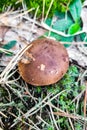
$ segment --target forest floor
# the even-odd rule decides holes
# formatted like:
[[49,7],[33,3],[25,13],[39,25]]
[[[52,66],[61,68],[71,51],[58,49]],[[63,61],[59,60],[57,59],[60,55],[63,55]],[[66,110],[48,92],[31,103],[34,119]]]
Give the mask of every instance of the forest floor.
[[[87,110],[86,111],[87,103],[87,48],[86,41],[80,41],[78,37],[74,37],[78,39],[72,41],[74,42],[68,41],[59,41],[66,47],[69,57],[69,62],[70,60],[69,68],[67,72],[63,78],[57,83],[49,86],[39,87],[41,86],[35,87],[28,84],[20,77],[18,69],[18,63],[26,46],[34,40],[40,37],[45,37],[57,40],[54,37],[50,36],[50,33],[53,32],[57,34],[60,33],[47,26],[43,21],[43,19],[38,20],[36,17],[36,11],[33,18],[28,15],[29,11],[9,11],[0,15],[0,87],[0,130],[86,130],[87,120],[86,114]],[[86,21],[84,20],[84,27],[86,31]],[[87,11],[85,8],[85,13],[86,15]],[[63,34],[60,35],[64,36],[68,37]],[[86,20],[87,16],[85,16]],[[45,34],[48,33],[48,35]],[[86,40],[86,35],[85,38]]]

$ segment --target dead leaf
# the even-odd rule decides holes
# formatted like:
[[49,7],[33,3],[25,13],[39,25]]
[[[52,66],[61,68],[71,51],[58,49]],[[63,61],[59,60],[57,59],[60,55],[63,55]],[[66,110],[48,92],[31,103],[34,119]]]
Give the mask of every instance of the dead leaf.
[[86,9],[87,4],[87,0],[83,3],[83,7],[81,13],[81,17],[83,24],[83,31],[87,32],[87,7]]
[[4,38],[6,33],[9,29],[9,27],[5,26],[0,26],[0,41],[3,41]]

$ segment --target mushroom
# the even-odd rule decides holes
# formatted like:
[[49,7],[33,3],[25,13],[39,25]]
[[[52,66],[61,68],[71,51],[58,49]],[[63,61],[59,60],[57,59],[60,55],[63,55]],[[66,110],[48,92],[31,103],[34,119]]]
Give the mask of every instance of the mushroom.
[[41,38],[41,39],[36,40],[30,43],[32,46],[28,49],[25,52],[22,59],[20,60],[18,64],[19,72],[23,79],[28,83],[35,86],[42,86],[49,85],[55,83],[61,79],[67,71],[69,64],[69,58],[67,52],[67,51],[62,44],[54,40],[45,38]]

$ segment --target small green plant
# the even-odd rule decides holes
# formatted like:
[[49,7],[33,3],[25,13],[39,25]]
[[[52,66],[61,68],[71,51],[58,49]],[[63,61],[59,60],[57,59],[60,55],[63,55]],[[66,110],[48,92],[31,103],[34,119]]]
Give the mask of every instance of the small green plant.
[[6,11],[6,9],[10,6],[15,9],[18,9],[16,8],[21,7],[21,2],[17,3],[17,0],[9,0],[11,1],[7,0],[2,0],[4,1],[0,0],[0,12],[2,12]]
[[[62,92],[64,93],[60,95],[58,99],[52,101],[52,104],[55,104],[53,105],[57,104],[61,110],[66,111],[69,113],[75,113],[79,115],[79,114],[82,115],[83,115],[83,110],[81,110],[81,105],[82,107],[83,102],[78,103],[78,108],[76,108],[77,101],[76,99],[74,103],[73,98],[74,100],[77,96],[78,98],[78,96],[82,91],[83,90],[85,89],[85,86],[80,86],[78,81],[77,80],[79,75],[79,71],[77,67],[75,66],[70,66],[68,71],[62,79],[63,80],[60,80],[56,85],[55,83],[55,87],[53,86],[54,87],[49,87],[48,86],[47,91],[52,93],[53,91],[53,94],[55,90],[57,92],[61,92],[61,91],[66,89],[68,91]],[[57,121],[57,122],[60,127],[61,128],[66,130],[68,129],[72,130],[69,128],[70,126],[68,123],[68,119],[66,117],[62,117],[60,116]],[[82,128],[82,125],[78,122],[74,124],[75,130],[79,129],[78,130]]]
[[[83,97],[79,97],[82,99],[80,100],[79,98],[78,109],[76,106],[77,102],[78,102],[76,97],[84,90],[85,90],[85,86],[80,86],[79,82],[77,81],[79,74],[79,70],[76,66],[72,65],[71,65],[68,70],[64,77],[57,83],[46,87],[36,87],[28,85],[27,92],[24,83],[23,86],[19,87],[15,85],[10,85],[11,91],[7,86],[7,90],[3,90],[5,89],[2,86],[0,96],[1,103],[0,104],[0,111],[6,115],[8,117],[7,120],[2,116],[1,115],[1,119],[3,123],[6,126],[5,129],[9,129],[9,127],[16,122],[14,121],[19,122],[20,121],[16,119],[18,118],[18,119],[20,118],[21,123],[27,122],[25,123],[27,124],[28,117],[25,118],[22,114],[23,113],[27,113],[27,111],[32,111],[32,110],[36,113],[29,117],[33,122],[37,124],[38,123],[37,116],[39,116],[41,115],[42,120],[48,124],[46,127],[46,124],[42,125],[44,123],[40,122],[38,126],[40,129],[47,130],[54,130],[55,128],[56,127],[52,124],[53,120],[53,119],[50,120],[51,113],[50,112],[49,108],[50,106],[46,104],[45,103],[50,101],[51,100],[52,105],[57,108],[70,114],[74,114],[83,116]],[[56,117],[56,114],[55,117],[55,121],[57,125],[58,125],[60,129],[64,129],[65,130],[69,129],[71,130],[68,118],[63,116]],[[83,123],[82,125],[79,121],[75,122],[72,118],[73,125],[76,130],[81,130],[79,129],[83,128]],[[20,130],[22,129],[21,125],[20,128],[18,122],[15,126],[16,130]],[[51,108],[53,112],[57,112],[57,111],[54,107],[53,109]],[[44,100],[46,101],[44,102],[43,102],[41,106],[38,105]],[[54,98],[57,94],[59,95],[58,97]],[[10,103],[9,101],[9,96],[11,99]],[[45,106],[42,108],[43,104],[44,103]],[[20,85],[21,81],[21,79],[19,82]],[[48,97],[46,100],[44,99],[47,97]],[[28,92],[30,93],[28,96]],[[72,100],[76,99],[75,100],[75,101]],[[40,111],[37,110],[40,109]],[[61,93],[60,95],[58,94]],[[10,108],[10,113],[9,111]],[[26,124],[25,127],[26,129]],[[4,93],[5,91],[5,95]],[[34,110],[35,108],[35,112]],[[49,128],[48,126],[49,124]],[[6,92],[7,91],[7,94]],[[63,91],[65,92],[62,92]],[[50,95],[52,96],[49,96]],[[52,99],[53,98],[55,99]]]
[[[76,41],[77,43],[79,38],[79,41],[85,41],[83,40],[87,41],[86,34],[86,32],[84,32],[82,21],[83,21],[81,16],[81,12],[83,4],[83,1],[79,0],[72,0],[74,1],[69,1],[68,8],[68,10],[65,10],[68,12],[64,12],[60,11],[57,9],[55,14],[53,15],[57,15],[55,16],[59,18],[54,22],[52,22],[52,18],[50,18],[48,17],[44,22],[53,29],[53,32],[48,33],[50,32],[47,32],[44,34],[47,36],[54,37],[56,40],[61,41],[67,42],[71,42]],[[56,29],[57,33],[55,31]]]
[[[69,8],[68,9],[69,4],[73,1],[71,0],[54,0],[52,7],[49,14],[49,17],[52,17],[56,10],[61,11],[59,12],[64,12],[68,10]],[[35,10],[38,6],[39,8],[37,15],[39,17],[41,17],[43,8],[43,0],[38,0],[40,1],[36,0],[32,0],[28,1],[29,0],[24,0],[24,1],[29,9],[31,8],[35,8]],[[50,5],[51,1],[49,0],[45,0],[45,8],[44,6],[45,10],[44,14],[46,17],[46,14]]]

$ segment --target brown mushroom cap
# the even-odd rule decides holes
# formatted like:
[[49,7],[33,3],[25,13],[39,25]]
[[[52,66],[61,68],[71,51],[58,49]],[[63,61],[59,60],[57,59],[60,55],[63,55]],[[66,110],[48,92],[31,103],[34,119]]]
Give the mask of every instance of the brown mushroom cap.
[[[63,77],[67,70],[69,65],[69,60],[67,52],[63,45],[58,42],[57,41],[45,38],[41,39],[39,39],[32,42],[32,46],[25,52],[24,57],[23,59],[19,61],[18,66],[20,74],[22,77],[26,82],[35,86],[40,86],[49,85],[55,83],[61,79]],[[31,59],[29,58],[30,56],[31,58]]]

